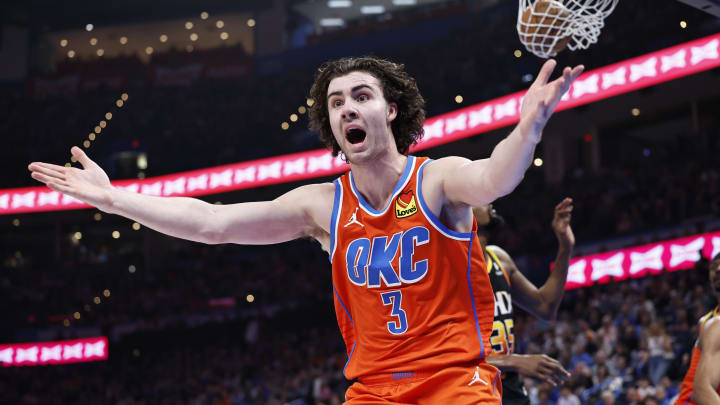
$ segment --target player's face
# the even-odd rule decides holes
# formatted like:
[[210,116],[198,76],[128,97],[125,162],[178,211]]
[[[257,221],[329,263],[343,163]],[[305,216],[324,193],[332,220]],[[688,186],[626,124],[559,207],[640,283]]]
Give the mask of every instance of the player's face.
[[483,206],[474,208],[473,210],[478,226],[485,227],[490,221],[490,214],[493,209],[491,204]]
[[329,82],[327,104],[331,128],[334,136],[344,154],[352,164],[371,159],[390,150],[396,150],[395,142],[391,129],[391,123],[397,114],[397,106],[393,103],[388,103],[384,98],[381,86],[377,78],[367,72],[355,71],[343,76],[335,78]]
[[491,203],[487,205],[483,206],[472,209],[479,227],[483,227],[488,226],[492,221],[498,217],[497,212]]

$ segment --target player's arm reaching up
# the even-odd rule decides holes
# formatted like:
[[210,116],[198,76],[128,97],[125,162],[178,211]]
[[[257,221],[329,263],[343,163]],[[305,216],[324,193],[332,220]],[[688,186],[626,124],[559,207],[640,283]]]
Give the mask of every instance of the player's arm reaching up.
[[703,327],[698,342],[698,348],[701,352],[700,358],[694,380],[694,391],[693,398],[696,403],[700,405],[720,405],[720,396],[718,392],[720,388],[720,347],[720,318],[716,317],[708,321]]
[[511,284],[510,290],[514,302],[537,318],[547,321],[554,321],[564,294],[570,258],[575,244],[575,237],[570,224],[573,207],[571,198],[566,198],[555,206],[552,228],[558,242],[558,249],[553,269],[545,284],[539,289],[528,280],[518,269],[515,263],[508,253],[498,246],[488,246],[497,256],[507,273]]
[[73,197],[96,207],[102,211],[127,217],[155,230],[176,237],[209,244],[223,243],[262,244],[278,243],[305,236],[313,236],[323,244],[327,244],[334,191],[334,185],[330,183],[308,185],[297,188],[271,201],[245,203],[225,205],[213,205],[198,199],[185,197],[158,197],[129,192],[112,186],[105,172],[78,147],[73,147],[70,152],[82,165],[83,169],[36,162],[29,164],[32,178],[44,183],[51,189]]
[[521,108],[519,122],[513,131],[495,147],[490,158],[472,161],[458,157],[441,158],[428,168],[428,176],[438,176],[437,181],[441,183],[446,203],[462,203],[476,207],[483,206],[513,191],[520,182],[531,163],[536,145],[540,142],[543,129],[562,96],[569,88],[571,84],[584,70],[582,65],[571,68],[566,66],[561,77],[548,83],[556,64],[555,60],[549,60],[542,67],[536,79],[524,96]]
[[[553,270],[545,284],[539,289],[528,280],[518,269],[515,263],[508,253],[498,246],[487,246],[498,258],[506,271],[510,282],[510,291],[513,302],[538,318],[548,321],[554,320],[563,296],[570,259],[575,242],[575,238],[570,224],[573,207],[571,198],[566,198],[555,206],[552,227],[558,241],[558,249]],[[512,353],[508,355],[494,355],[488,356],[488,362],[506,372],[517,372],[522,375],[533,377],[555,386],[568,379],[570,375],[558,361],[546,355],[525,355]]]

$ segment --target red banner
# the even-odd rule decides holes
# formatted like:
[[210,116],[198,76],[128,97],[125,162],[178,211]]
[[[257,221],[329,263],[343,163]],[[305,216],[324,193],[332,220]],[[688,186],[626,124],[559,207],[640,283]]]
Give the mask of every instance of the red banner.
[[720,253],[720,231],[681,238],[666,241],[580,257],[572,259],[570,263],[566,285],[566,290],[582,287],[589,286],[595,283],[607,283],[613,280],[618,281],[630,278],[639,278],[660,273],[664,270],[674,271],[692,268],[702,257],[711,258]]
[[62,364],[108,360],[108,341],[106,337],[97,337],[95,338],[70,340],[16,344],[0,345],[0,364],[6,367],[15,366],[25,366],[55,364]]
[[[167,196],[174,195],[197,196],[331,175],[347,170],[347,165],[338,159],[332,157],[327,150],[317,150],[287,155],[141,180],[125,180],[112,182],[116,185],[145,194]],[[700,39],[584,73],[574,82],[557,107],[558,111],[571,108],[700,72],[720,66],[720,33]],[[500,98],[428,119],[424,126],[425,136],[411,151],[418,151],[516,123],[519,119],[519,112],[524,92],[518,92]],[[0,190],[0,215],[18,213],[85,208],[89,206],[41,186],[26,188]],[[178,69],[157,68],[158,81],[167,84],[189,84],[200,72],[199,67]]]

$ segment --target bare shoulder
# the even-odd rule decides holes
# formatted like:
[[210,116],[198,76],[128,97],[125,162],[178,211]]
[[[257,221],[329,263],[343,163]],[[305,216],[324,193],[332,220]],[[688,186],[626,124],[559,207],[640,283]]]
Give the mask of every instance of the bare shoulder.
[[496,245],[488,245],[486,248],[496,255],[501,264],[507,273],[509,277],[514,278],[518,274],[523,275],[519,272],[516,272],[516,265],[514,261],[510,255],[502,248]]
[[335,185],[332,183],[317,183],[300,186],[279,197],[275,200],[287,206],[293,206],[305,213],[314,224],[322,231],[329,232],[330,228],[330,220],[332,213],[335,190]]
[[486,248],[490,250],[501,260],[511,260],[510,256],[505,250],[500,247],[496,245],[487,245]]
[[455,156],[448,156],[450,157],[445,157],[429,162],[425,170],[425,175],[430,176],[442,176],[442,174],[457,168],[463,165],[471,162],[469,159],[461,157]]
[[445,189],[444,191],[445,180],[455,169],[471,161],[465,158],[455,156],[451,156],[434,160],[428,163],[423,172],[423,178],[422,182],[423,194],[426,200],[431,206],[439,204],[441,205],[445,203]]
[[701,350],[707,350],[720,351],[720,317],[714,317],[710,319],[703,325],[701,333],[700,333],[698,345]]

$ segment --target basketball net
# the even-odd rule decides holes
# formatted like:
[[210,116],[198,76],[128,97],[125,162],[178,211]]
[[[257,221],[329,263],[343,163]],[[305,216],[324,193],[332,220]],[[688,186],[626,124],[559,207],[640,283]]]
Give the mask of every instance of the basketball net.
[[[567,40],[567,47],[573,50],[586,49],[592,44],[597,42],[601,29],[604,25],[604,19],[610,15],[620,0],[519,0],[517,30],[521,41],[525,46],[527,50],[542,58],[548,58],[553,56],[565,46],[561,43]],[[548,7],[535,7],[536,3],[550,3]],[[526,15],[524,20],[522,14],[530,12],[530,18]]]

